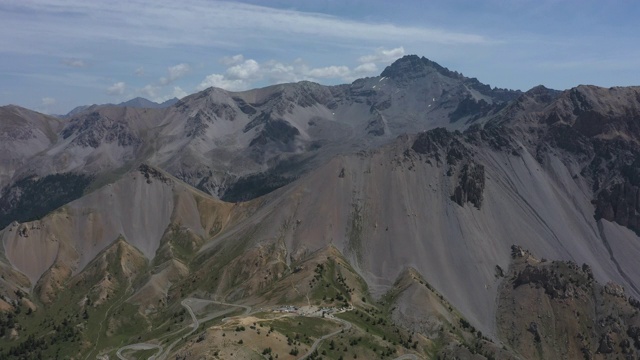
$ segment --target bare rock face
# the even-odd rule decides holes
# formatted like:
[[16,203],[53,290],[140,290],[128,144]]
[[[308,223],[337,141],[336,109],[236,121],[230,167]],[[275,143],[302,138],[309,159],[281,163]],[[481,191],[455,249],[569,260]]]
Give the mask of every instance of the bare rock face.
[[412,148],[414,151],[427,157],[427,162],[431,162],[431,159],[435,160],[435,165],[440,166],[445,161],[448,168],[447,173],[455,182],[454,188],[452,192],[451,199],[459,205],[463,206],[468,202],[472,204],[479,209],[482,203],[485,184],[484,166],[475,162],[467,145],[465,145],[465,140],[460,132],[450,132],[443,128],[437,128],[420,134],[414,142]]
[[633,305],[624,298],[624,291],[621,286],[611,283],[604,286],[594,280],[589,267],[585,265],[581,267],[572,262],[556,261],[540,261],[522,248],[513,246],[515,256],[498,296],[499,309],[497,319],[500,337],[513,349],[527,358],[616,359],[620,358],[633,359],[637,358],[640,347],[640,330],[637,326],[640,317]]
[[519,141],[534,152],[539,163],[546,166],[549,158],[560,155],[566,165],[574,168],[574,179],[583,178],[590,184],[593,194],[594,216],[596,220],[603,219],[617,223],[637,232],[640,230],[640,208],[638,204],[640,193],[640,92],[638,87],[601,88],[593,86],[580,86],[563,92],[551,91],[539,87],[531,90],[507,106],[504,111],[489,121],[482,130],[492,128],[494,124],[499,124],[507,130],[498,132],[503,136],[515,130]]
[[417,153],[426,155],[426,161],[430,164],[432,159],[435,160],[435,165],[440,165],[444,162],[449,165],[456,165],[463,159],[470,157],[469,151],[461,141],[462,137],[460,132],[451,132],[443,128],[437,128],[419,134],[411,148]]
[[160,171],[146,164],[141,164],[138,169],[141,174],[145,177],[148,184],[152,183],[154,179],[162,182],[166,184],[170,184],[171,180]]
[[288,123],[280,119],[272,119],[270,118],[264,122],[264,126],[261,132],[251,141],[250,146],[261,145],[267,145],[270,141],[281,147],[285,148],[291,145],[296,136],[300,134],[299,130]]
[[624,287],[618,284],[611,282],[610,282],[605,285],[604,290],[606,293],[612,296],[621,298],[625,298],[625,292]]
[[483,192],[485,184],[484,166],[471,162],[464,165],[459,176],[459,183],[455,188],[452,198],[458,205],[462,206],[467,202],[472,203],[476,208],[480,209],[483,198]]
[[212,119],[205,113],[198,111],[195,116],[189,117],[185,124],[186,136],[190,138],[194,138],[196,137],[203,136],[206,132],[207,128],[209,128],[208,122]]
[[627,179],[624,183],[620,183],[612,185],[608,188],[601,190],[594,201],[596,208],[595,217],[615,222],[631,229],[637,232],[640,231],[640,188],[634,185]]
[[468,117],[467,122],[471,122],[484,116],[488,114],[491,110],[495,110],[495,107],[485,101],[484,99],[476,100],[471,97],[467,97],[459,103],[455,110],[450,114],[450,121],[455,122],[463,118]]
[[[528,265],[522,270],[518,272],[513,283],[514,289],[524,285],[529,285],[543,288],[548,296],[554,299],[557,298],[562,299],[571,298],[577,295],[576,292],[580,291],[583,293],[587,290],[585,284],[561,277],[553,269],[545,267],[539,267]],[[575,270],[577,270],[576,264],[568,264]]]
[[489,124],[483,127],[477,124],[471,126],[464,131],[465,141],[471,144],[478,145],[485,145],[496,151],[508,153],[514,156],[520,156],[520,149],[515,143],[511,130],[507,127],[499,125]]
[[406,80],[406,81],[428,76],[432,72],[442,73],[442,74],[453,77],[461,77],[460,74],[450,71],[423,57],[421,58],[415,55],[410,55],[398,60],[384,70],[380,76]]
[[77,135],[72,143],[80,146],[96,148],[104,142],[108,144],[115,143],[122,147],[139,145],[143,141],[137,136],[136,136],[126,122],[121,121],[103,116],[98,112],[94,112],[75,119],[63,130],[61,134],[64,139],[68,138],[73,135]]
[[366,129],[368,134],[375,136],[381,136],[385,134],[385,125],[381,115],[379,111],[375,110],[374,113],[374,117],[367,125]]

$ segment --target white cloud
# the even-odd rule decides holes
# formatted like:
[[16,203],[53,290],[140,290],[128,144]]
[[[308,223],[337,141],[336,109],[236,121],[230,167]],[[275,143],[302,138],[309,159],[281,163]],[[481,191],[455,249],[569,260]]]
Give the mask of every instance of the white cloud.
[[171,98],[175,97],[176,98],[180,99],[188,95],[183,89],[177,86],[175,88],[174,86],[173,92]]
[[371,62],[367,62],[360,65],[355,68],[354,71],[355,74],[367,74],[376,73],[379,71],[377,66],[376,64]]
[[[182,98],[188,94],[183,89],[178,86],[174,86],[170,92],[166,90],[166,86],[181,78],[191,71],[191,66],[185,63],[181,63],[167,68],[167,77],[162,77],[155,83],[145,85],[143,88],[137,90],[137,92],[150,100],[161,103],[174,97]],[[144,69],[140,68],[135,73],[144,72]]]
[[376,49],[375,53],[369,55],[363,56],[359,58],[359,62],[364,63],[386,63],[391,62],[405,55],[404,47],[400,46],[400,47],[388,50],[383,48]]
[[178,86],[174,86],[171,91],[163,91],[164,87],[150,84],[137,91],[146,98],[157,103],[161,103],[170,99],[175,98],[182,98],[188,95],[182,88]]
[[308,73],[309,76],[315,78],[342,78],[350,76],[351,70],[346,66],[330,66],[326,67],[318,68],[311,69]]
[[51,97],[44,97],[43,99],[42,97],[41,105],[38,110],[44,113],[52,113],[53,108],[57,103],[56,99],[55,99]]
[[135,75],[140,77],[145,75],[145,71],[144,67],[138,67],[135,71],[134,73]]
[[43,107],[47,107],[55,105],[57,103],[55,98],[49,97],[45,97],[43,98],[42,99],[42,105]]
[[280,62],[272,61],[261,64],[252,59],[248,59],[241,64],[230,67],[224,74],[220,74],[216,73],[208,75],[196,88],[196,90],[202,90],[209,87],[216,87],[231,91],[239,91],[248,89],[254,86],[257,81],[265,80],[269,83],[281,83],[305,80],[315,81],[319,78],[340,78],[349,76],[350,72],[348,67],[344,66],[332,66],[321,68],[311,68],[300,60],[296,60],[293,64],[285,64]]
[[367,60],[372,60],[358,65],[353,69],[345,65],[333,65],[322,67],[311,67],[303,59],[297,59],[290,63],[285,63],[273,60],[260,63],[253,59],[247,59],[241,54],[230,57],[224,57],[221,63],[227,64],[228,68],[224,72],[209,74],[195,89],[201,90],[211,87],[216,87],[231,91],[240,91],[255,87],[257,82],[269,84],[295,82],[304,80],[317,81],[324,79],[330,79],[347,82],[351,82],[358,77],[376,75],[379,71],[376,62],[385,62],[396,58],[404,54],[404,49],[400,47],[389,50],[378,48],[374,54],[360,57],[358,61]]
[[188,73],[191,69],[189,65],[185,63],[182,63],[168,68],[168,76],[160,78],[159,83],[162,85],[167,85],[182,77]]
[[156,98],[158,96],[158,92],[161,88],[158,86],[149,84],[142,88],[140,91],[146,97],[150,99]]
[[249,59],[240,64],[230,67],[226,72],[226,77],[233,80],[243,80],[259,78],[260,66],[255,60]]
[[286,64],[272,60],[264,64],[264,68],[268,70],[266,75],[270,83],[280,83],[301,81],[305,79],[304,74],[309,71],[309,67],[301,59],[297,59],[291,64]]
[[126,89],[126,84],[123,82],[117,82],[107,88],[107,94],[112,95],[123,95]]
[[244,57],[241,53],[233,56],[226,56],[220,59],[220,63],[227,66],[230,66],[238,64],[244,61]]
[[234,80],[226,78],[223,74],[209,74],[196,88],[198,91],[203,90],[210,87],[216,87],[231,91],[239,91],[248,89],[250,87],[250,83],[244,80],[240,79],[236,79]]
[[168,68],[169,74],[169,78],[172,80],[178,79],[190,71],[190,67],[188,64],[182,63]]
[[83,68],[87,66],[87,64],[84,60],[73,58],[69,58],[71,59],[67,59],[63,60],[63,63],[68,66],[70,67],[77,68]]

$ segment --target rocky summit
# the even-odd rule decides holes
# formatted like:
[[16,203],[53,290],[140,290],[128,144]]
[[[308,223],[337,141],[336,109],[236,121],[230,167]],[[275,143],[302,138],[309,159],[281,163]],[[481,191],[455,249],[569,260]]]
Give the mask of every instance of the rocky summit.
[[301,359],[637,359],[640,347],[640,87],[603,88],[584,85],[561,91],[538,86],[525,92],[492,87],[422,57],[409,55],[395,61],[378,76],[356,80],[350,84],[326,86],[306,81],[238,92],[212,88],[161,105],[139,98],[124,103],[80,107],[60,118],[11,105],[0,107],[0,359],[58,358],[63,359]]

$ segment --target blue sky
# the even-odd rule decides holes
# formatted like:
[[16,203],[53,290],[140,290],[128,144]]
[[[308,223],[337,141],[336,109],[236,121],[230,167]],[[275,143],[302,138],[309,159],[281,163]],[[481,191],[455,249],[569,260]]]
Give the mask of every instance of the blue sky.
[[594,1],[588,0],[449,0],[445,1],[329,0],[217,1],[207,0],[131,0],[127,1],[45,0],[0,0],[0,105],[12,103],[47,113],[66,113],[77,105],[120,102],[139,96],[158,101],[179,97],[213,86],[236,90],[307,79],[324,84],[348,83],[359,77],[376,76],[395,59],[405,54],[417,54],[493,86],[526,90],[539,84],[562,90],[584,83],[605,86],[640,85],[640,2],[629,0]]

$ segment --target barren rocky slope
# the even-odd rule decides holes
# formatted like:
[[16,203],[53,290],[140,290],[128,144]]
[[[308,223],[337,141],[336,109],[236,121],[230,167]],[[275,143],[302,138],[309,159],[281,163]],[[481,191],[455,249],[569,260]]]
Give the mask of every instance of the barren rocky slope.
[[[402,58],[383,72],[382,76],[357,80],[353,84],[327,87],[308,82],[281,85],[235,93],[213,88],[185,97],[169,108],[159,109],[112,106],[92,106],[64,120],[55,120],[60,126],[52,131],[58,136],[41,150],[47,150],[10,174],[0,183],[2,187],[14,185],[23,177],[35,175],[42,177],[54,173],[69,172],[103,176],[115,172],[120,174],[141,161],[160,167],[177,177],[213,195],[231,200],[253,198],[289,182],[309,168],[305,164],[311,161],[316,165],[337,154],[375,147],[402,133],[419,131],[455,122],[464,127],[465,120],[492,112],[518,95],[517,91],[494,89],[414,55]],[[251,193],[244,191],[246,187],[260,188]]]
[[[0,208],[2,248],[0,263],[4,337],[0,339],[2,354],[19,353],[15,340],[52,356],[57,350],[72,358],[115,355],[119,345],[149,342],[163,344],[166,355],[189,355],[241,351],[222,338],[228,326],[221,322],[180,342],[178,334],[188,326],[181,300],[191,297],[266,308],[285,305],[354,306],[342,316],[355,326],[338,344],[353,342],[371,357],[394,358],[403,353],[436,358],[557,358],[634,356],[635,299],[640,297],[640,238],[640,178],[637,173],[640,150],[640,88],[600,88],[586,85],[560,92],[539,86],[524,93],[492,88],[418,56],[407,56],[387,68],[380,76],[330,88],[305,81],[236,93],[210,88],[163,109],[100,106],[61,121],[13,107],[3,107],[0,120],[6,129],[31,129],[35,151],[16,154],[4,164]],[[582,330],[559,350],[564,329],[593,326],[602,317],[586,315],[587,323],[567,322],[569,310],[587,314],[587,310],[624,313],[616,323],[627,332]],[[517,305],[532,295],[543,300],[534,316],[557,316],[554,324],[532,320]],[[568,283],[555,277],[559,268],[565,277],[586,278],[569,298],[556,296]],[[587,265],[580,268],[513,255],[514,244],[541,258]],[[293,335],[289,324],[273,331],[273,342]],[[336,360],[341,354],[326,344],[318,348]],[[304,338],[300,348],[311,350],[312,338]],[[236,341],[258,341],[244,333]],[[275,321],[261,312],[256,321]],[[39,338],[57,347],[42,348]],[[260,357],[260,348],[245,353]],[[74,351],[63,344],[77,343]]]
[[63,122],[52,117],[22,108],[15,106],[4,106],[0,108],[0,118],[3,120],[0,123],[0,148],[2,155],[0,158],[0,186],[5,186],[14,177],[16,170],[25,165],[35,155],[49,148],[58,141],[58,132],[63,128]]

